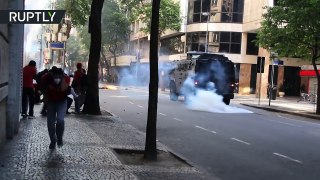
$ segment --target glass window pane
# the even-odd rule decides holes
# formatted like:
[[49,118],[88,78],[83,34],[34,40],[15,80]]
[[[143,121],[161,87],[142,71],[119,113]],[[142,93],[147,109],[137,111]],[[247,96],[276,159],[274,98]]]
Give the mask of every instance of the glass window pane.
[[202,12],[210,12],[210,0],[202,0]]
[[256,39],[257,34],[253,33],[248,33],[247,38],[247,49],[246,54],[251,55],[258,55],[259,47],[254,43],[254,39],[255,41]]
[[205,52],[205,44],[200,44],[199,49],[199,51],[204,52]]
[[224,53],[229,53],[230,48],[229,47],[229,43],[220,43],[220,45],[219,52]]
[[229,13],[222,13],[221,18],[221,22],[231,22],[231,15],[230,17]]
[[201,0],[198,0],[194,1],[194,13],[200,13],[201,7]]
[[231,35],[231,42],[237,43],[241,43],[241,33],[237,32],[232,32]]
[[239,44],[231,44],[231,48],[230,53],[233,53],[240,54],[241,50],[241,45]]
[[198,43],[192,43],[191,50],[192,51],[198,51]]
[[234,0],[233,11],[234,12],[238,12],[242,13],[243,12],[244,2],[243,0]]
[[200,22],[200,14],[194,14],[193,17],[193,22]]
[[207,21],[209,17],[210,16],[201,15],[201,22],[207,22]]
[[197,33],[193,33],[192,38],[192,42],[194,42],[198,43],[199,39],[199,34]]
[[220,42],[230,42],[230,32],[221,32],[220,35]]
[[242,13],[233,13],[233,22],[242,23],[243,22],[243,18]]

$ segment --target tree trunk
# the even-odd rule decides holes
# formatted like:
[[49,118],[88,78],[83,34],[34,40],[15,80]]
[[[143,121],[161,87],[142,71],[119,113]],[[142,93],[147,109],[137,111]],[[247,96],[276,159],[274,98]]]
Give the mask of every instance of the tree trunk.
[[150,40],[150,56],[149,54],[150,60],[150,75],[149,92],[148,111],[148,115],[146,131],[146,142],[145,147],[144,158],[148,160],[156,160],[157,158],[156,134],[157,114],[158,92],[158,84],[159,80],[158,69],[158,49],[159,35],[158,37],[159,31],[159,16],[160,0],[152,0],[152,12]]
[[88,69],[88,86],[84,105],[83,110],[82,112],[88,114],[97,115],[101,115],[99,100],[98,77],[99,72],[98,69],[100,59],[101,45],[101,16],[104,0],[93,0],[91,6],[91,10],[89,20],[89,32],[91,35],[90,52],[89,56]]
[[317,105],[316,106],[316,114],[320,114],[320,97],[319,99],[320,93],[320,87],[319,89],[320,81],[320,75],[317,68],[316,62],[316,58],[315,56],[317,55],[313,55],[312,60],[312,64],[316,73],[317,81],[317,94],[316,99],[317,97],[316,101]]

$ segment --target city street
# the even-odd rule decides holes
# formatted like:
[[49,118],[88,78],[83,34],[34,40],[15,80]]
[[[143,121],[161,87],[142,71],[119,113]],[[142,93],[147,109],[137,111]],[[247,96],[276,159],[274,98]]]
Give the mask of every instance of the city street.
[[[255,180],[259,179],[274,180],[278,179],[285,180],[305,179],[312,180],[320,179],[320,144],[319,140],[320,136],[320,123],[314,120],[278,113],[268,112],[263,110],[259,110],[240,105],[235,101],[231,101],[231,105],[251,111],[254,113],[230,114],[232,113],[215,113],[195,111],[187,109],[182,101],[173,102],[169,100],[169,95],[165,93],[159,93],[157,132],[157,136],[159,141],[164,144],[174,152],[183,157],[195,166],[213,176],[225,180],[229,180],[250,179]],[[100,103],[103,109],[112,113],[135,127],[141,131],[145,132],[147,113],[148,93],[146,89],[132,88],[126,88],[122,87],[119,89],[104,89],[100,90]]]

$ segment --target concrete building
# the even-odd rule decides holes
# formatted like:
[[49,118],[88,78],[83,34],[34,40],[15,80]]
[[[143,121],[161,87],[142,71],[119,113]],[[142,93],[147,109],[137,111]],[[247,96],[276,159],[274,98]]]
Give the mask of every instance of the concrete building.
[[[17,132],[18,134],[19,124],[20,105],[21,99],[21,95],[20,97],[22,82],[21,84],[23,57],[23,47],[24,25],[16,25],[0,24],[0,148],[4,145],[7,139],[12,139]],[[22,10],[24,9],[24,1],[18,0],[0,0],[0,9],[3,10],[11,9]]]
[[[260,1],[252,0],[180,0],[180,7],[183,20],[181,24],[181,30],[178,32],[168,31],[161,36],[160,61],[167,61],[178,60],[186,58],[186,52],[191,51],[206,51],[225,55],[235,63],[236,76],[236,80],[238,84],[238,94],[257,94],[260,84],[260,74],[257,74],[257,56],[265,57],[264,72],[261,78],[261,92],[262,97],[266,97],[268,83],[271,83],[271,71],[273,62],[270,58],[270,51],[256,46],[253,40],[256,40],[256,32],[260,27],[260,23],[263,19],[262,15],[266,10],[262,7],[269,6],[274,6],[274,0],[264,0]],[[279,86],[282,84],[286,87],[287,95],[299,95],[301,80],[299,73],[301,66],[309,63],[300,59],[286,58],[282,58],[283,66],[273,66],[274,76],[273,81],[275,86]],[[130,45],[128,51],[132,54],[124,56],[119,56],[117,65],[121,67],[129,66],[134,62],[139,62],[144,63],[149,61],[149,42],[148,35],[141,32],[139,29],[145,25],[137,21],[131,25],[132,33],[130,39]]]

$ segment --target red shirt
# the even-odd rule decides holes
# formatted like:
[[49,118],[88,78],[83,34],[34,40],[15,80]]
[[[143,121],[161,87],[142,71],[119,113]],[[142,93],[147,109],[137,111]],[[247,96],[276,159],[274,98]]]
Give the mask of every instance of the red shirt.
[[83,75],[83,71],[81,70],[77,70],[76,72],[75,70],[74,77],[73,81],[75,81],[77,85],[77,87],[79,87],[81,82],[81,78]]
[[49,102],[61,102],[65,100],[70,92],[69,83],[70,85],[70,77],[66,76],[63,77],[62,82],[58,86],[54,84],[52,76],[51,77],[50,73],[48,73],[43,76],[41,81],[44,82],[44,86],[47,97]]
[[34,77],[35,77],[37,72],[36,68],[28,65],[29,66],[24,67],[23,70],[23,87],[34,88],[33,81]]

